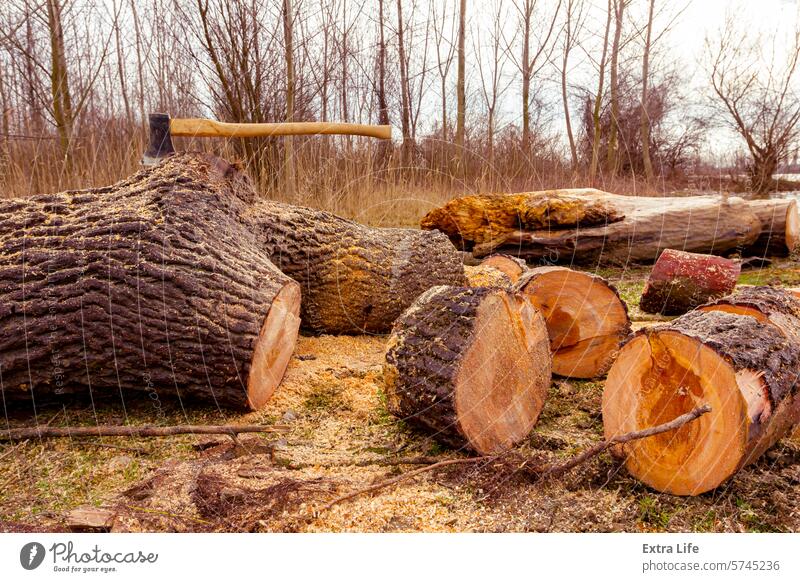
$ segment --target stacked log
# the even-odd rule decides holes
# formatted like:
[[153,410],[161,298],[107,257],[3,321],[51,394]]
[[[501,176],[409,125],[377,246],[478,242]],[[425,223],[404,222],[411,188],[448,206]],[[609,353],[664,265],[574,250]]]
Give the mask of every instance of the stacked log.
[[711,196],[677,197],[638,197],[617,195],[591,189],[572,189],[493,196],[471,196],[455,199],[427,214],[421,221],[422,228],[442,231],[460,248],[471,251],[477,258],[498,252],[520,257],[530,262],[544,260],[551,263],[616,264],[655,261],[664,248],[680,248],[689,252],[722,255],[735,252],[754,244],[762,233],[762,221],[743,199],[735,197]]
[[774,325],[766,325],[755,318],[717,311],[693,311],[668,324],[641,330],[623,348],[608,375],[603,396],[604,431],[607,438],[662,423],[705,404],[711,405],[711,412],[677,430],[627,444],[616,452],[624,456],[627,469],[635,477],[659,491],[680,495],[697,495],[715,488],[761,455],[779,439],[788,434],[800,419],[800,345],[793,339],[800,330],[800,320],[787,318],[786,322],[792,329],[791,337]]
[[742,250],[742,256],[787,256],[795,251],[800,241],[800,214],[796,200],[790,198],[778,199],[754,200],[747,203],[749,209],[756,214],[762,225],[761,233],[754,243]]
[[626,306],[613,286],[599,276],[562,267],[539,267],[527,271],[519,280],[516,287],[544,316],[549,336],[553,362],[553,373],[562,376],[576,378],[594,378],[604,375],[611,366],[620,346],[630,332],[631,326]]
[[229,407],[256,409],[264,405],[282,378],[294,348],[299,326],[300,286],[276,268],[261,249],[260,242],[238,218],[253,200],[253,192],[237,169],[214,156],[177,155],[162,164],[109,187],[0,201],[0,363],[3,403],[106,394],[116,396],[131,391],[145,392],[156,401],[160,394],[174,394],[187,401],[202,400]]
[[658,313],[664,315],[681,315],[711,300],[727,295],[733,291],[740,273],[740,264],[731,260],[716,256],[685,252],[666,248],[660,255],[649,276],[643,291],[640,302],[640,309],[646,313]]
[[521,295],[497,288],[472,288],[440,286],[428,290],[396,321],[389,342],[384,370],[389,411],[399,418],[432,434],[433,438],[451,446],[468,448],[482,454],[494,454],[510,448],[528,435],[542,410],[551,380],[549,345],[546,328],[541,314]]
[[481,262],[481,266],[491,267],[500,271],[506,275],[512,283],[516,283],[522,275],[526,272],[528,268],[525,262],[517,257],[501,254],[494,254],[487,257]]
[[788,289],[764,286],[743,287],[734,294],[720,298],[698,308],[698,311],[719,311],[752,317],[761,323],[771,324],[783,331],[787,336],[793,337],[800,346],[800,336],[793,335],[800,331],[800,326],[796,325],[800,318],[800,297]]
[[270,201],[262,201],[248,209],[247,216],[269,257],[280,270],[300,283],[303,295],[301,315],[304,328],[313,332],[337,334],[382,333],[390,330],[393,322],[421,293],[436,285],[465,285],[466,281],[461,257],[449,240],[440,233],[411,229],[371,228],[326,212]]

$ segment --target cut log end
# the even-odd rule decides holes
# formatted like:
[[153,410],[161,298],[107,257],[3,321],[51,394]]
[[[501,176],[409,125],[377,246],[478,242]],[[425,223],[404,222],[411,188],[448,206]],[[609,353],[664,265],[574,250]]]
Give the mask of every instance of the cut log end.
[[553,358],[553,373],[561,376],[577,378],[592,378],[604,375],[611,366],[622,342],[630,332],[630,322],[626,307],[614,288],[601,278],[590,274],[559,267],[543,267],[527,272],[520,281],[518,287],[544,315],[548,330]]
[[657,490],[677,495],[696,495],[712,489],[735,472],[743,453],[747,437],[747,406],[740,394],[747,393],[757,397],[759,385],[755,374],[739,376],[728,362],[698,340],[674,332],[667,331],[635,337],[621,352],[607,379],[602,406],[606,438],[666,422],[703,404],[710,404],[712,412],[676,430],[625,445],[626,467],[633,476]]
[[433,437],[451,446],[468,448],[484,455],[504,451],[521,441],[532,429],[544,405],[551,378],[549,347],[543,316],[522,296],[502,289],[445,287],[435,287],[419,298],[396,323],[389,344],[384,372],[389,410],[396,416],[432,432]]
[[289,282],[277,294],[264,321],[254,347],[253,356],[247,382],[247,395],[248,405],[254,410],[260,410],[271,397],[283,377],[294,350],[300,326],[300,314],[301,295],[300,286],[294,282]]
[[792,200],[787,210],[786,221],[785,240],[787,249],[790,254],[796,251],[800,242],[800,212],[798,209],[798,205],[796,200]]
[[550,377],[549,369],[543,368],[542,363],[547,360],[547,338],[541,315],[523,298],[505,293],[497,293],[488,297],[478,309],[474,326],[480,332],[463,356],[455,384],[455,409],[463,434],[476,451],[482,454],[495,453],[510,448],[530,433],[543,408]]
[[509,278],[512,283],[516,283],[527,269],[525,262],[521,259],[509,255],[499,254],[495,254],[489,256],[481,262],[481,266],[487,266],[492,267],[503,273]]

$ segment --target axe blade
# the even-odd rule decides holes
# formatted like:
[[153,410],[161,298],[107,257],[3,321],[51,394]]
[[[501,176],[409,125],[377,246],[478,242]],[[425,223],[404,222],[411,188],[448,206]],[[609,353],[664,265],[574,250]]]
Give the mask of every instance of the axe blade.
[[149,115],[149,142],[148,147],[143,156],[141,163],[145,166],[150,166],[158,164],[161,160],[175,152],[171,139],[170,126],[170,115],[163,113],[153,113]]

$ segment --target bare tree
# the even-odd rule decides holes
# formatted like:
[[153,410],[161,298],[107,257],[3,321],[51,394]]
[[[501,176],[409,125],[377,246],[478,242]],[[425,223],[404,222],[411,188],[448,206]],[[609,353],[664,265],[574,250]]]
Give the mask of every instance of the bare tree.
[[624,11],[629,0],[613,0],[614,12],[614,34],[611,47],[610,70],[610,97],[611,121],[606,160],[606,167],[610,175],[616,174],[618,162],[618,129],[619,107],[619,62],[622,34],[624,23]]
[[577,43],[580,31],[583,25],[584,7],[584,0],[567,0],[565,11],[565,19],[562,39],[562,55],[560,76],[563,108],[567,135],[570,149],[571,161],[573,170],[577,168],[578,162],[577,147],[572,127],[568,93],[568,67],[570,53]]
[[593,130],[591,156],[589,168],[589,180],[591,184],[595,184],[599,161],[599,155],[601,139],[601,113],[603,93],[605,85],[605,75],[608,43],[612,19],[612,0],[608,0],[607,11],[607,15],[602,46],[601,56],[598,66],[598,88],[594,98],[594,103],[592,116],[593,122]]
[[645,173],[647,181],[652,184],[654,180],[654,174],[653,167],[650,155],[650,121],[646,105],[648,101],[650,53],[652,37],[653,19],[655,0],[649,0],[648,19],[645,36],[642,61],[642,81],[640,129],[640,138],[642,149],[642,156]]
[[460,0],[458,34],[457,78],[457,84],[456,88],[457,98],[456,141],[456,157],[460,172],[463,161],[465,138],[466,103],[465,80],[466,53],[465,48],[466,22],[466,13],[467,7],[466,0]]
[[[294,14],[291,0],[283,0],[282,17],[283,21],[285,61],[286,65],[286,110],[285,121],[290,122],[294,121],[295,91],[295,76],[293,34],[293,26]],[[295,183],[294,142],[292,136],[284,136],[283,140],[284,150],[284,186],[289,197],[293,198],[295,194]]]
[[403,142],[401,152],[403,165],[409,164],[410,158],[410,154],[413,148],[412,142],[413,140],[411,132],[411,101],[409,87],[408,61],[406,57],[406,47],[404,35],[404,21],[402,9],[402,0],[397,0],[397,12],[398,24],[397,33],[398,53],[400,72],[401,94],[401,125],[403,138]]
[[438,14],[436,7],[440,4],[439,0],[431,0],[434,41],[436,46],[437,66],[440,81],[441,103],[441,117],[442,137],[445,141],[449,133],[447,102],[447,83],[450,69],[454,58],[456,45],[453,41],[456,18],[450,17],[451,29],[449,37],[445,36],[445,26],[448,19],[446,7],[447,3],[442,1],[442,15]]
[[729,15],[716,43],[708,42],[711,55],[711,83],[717,99],[713,102],[718,112],[722,113],[724,121],[744,139],[751,157],[749,171],[752,188],[756,194],[763,195],[771,188],[772,177],[780,163],[786,160],[797,146],[797,140],[800,135],[800,101],[796,88],[798,62],[800,58],[800,29],[795,28],[791,45],[780,59],[775,52],[774,45],[771,53],[765,54],[766,40],[760,35],[752,35],[733,18]]

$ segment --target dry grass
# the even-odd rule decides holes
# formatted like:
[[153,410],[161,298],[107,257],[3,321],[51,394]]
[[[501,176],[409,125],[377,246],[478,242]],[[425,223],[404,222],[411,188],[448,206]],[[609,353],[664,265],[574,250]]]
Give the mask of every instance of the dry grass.
[[[516,466],[498,462],[486,466],[453,466],[339,505],[316,516],[312,511],[335,497],[410,469],[376,463],[382,459],[418,455],[463,456],[463,452],[447,450],[388,415],[384,403],[381,368],[386,338],[381,336],[335,337],[301,337],[284,383],[266,408],[258,413],[227,415],[216,410],[193,406],[182,412],[178,402],[164,402],[166,417],[160,420],[149,403],[129,403],[126,418],[118,404],[108,400],[94,407],[40,411],[39,421],[56,424],[254,422],[287,424],[287,434],[242,437],[236,445],[230,439],[186,436],[152,439],[51,440],[0,445],[0,530],[64,529],[66,511],[83,504],[110,506],[120,511],[114,530],[131,531],[800,531],[800,440],[784,440],[761,459],[715,491],[690,499],[655,493],[634,480],[609,456],[602,456],[554,483],[537,483]],[[519,452],[545,461],[566,458],[602,437],[600,409],[602,382],[555,380],[539,423]],[[797,262],[785,261],[768,270],[742,274],[742,282],[796,283],[800,278]],[[637,299],[645,269],[606,272],[630,304]],[[12,425],[32,424],[32,418],[21,415],[10,419]]]

